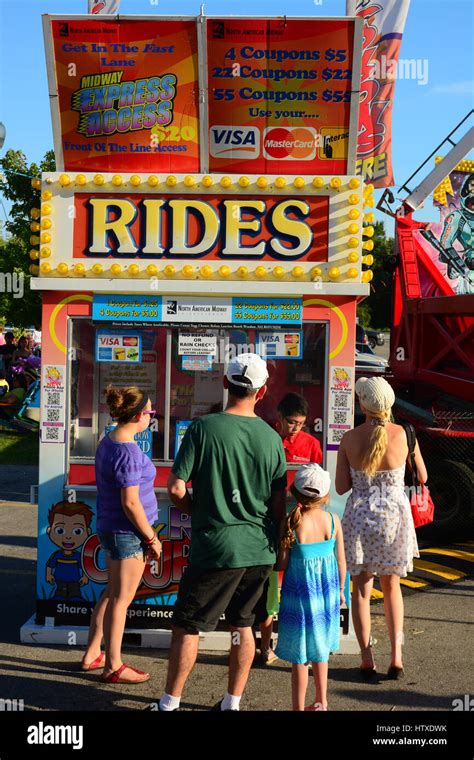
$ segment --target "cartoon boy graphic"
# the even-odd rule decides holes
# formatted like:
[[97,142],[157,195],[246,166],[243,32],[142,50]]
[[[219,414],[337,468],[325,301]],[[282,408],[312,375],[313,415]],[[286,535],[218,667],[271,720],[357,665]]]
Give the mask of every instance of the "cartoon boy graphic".
[[91,533],[92,510],[83,502],[71,503],[61,500],[50,509],[48,516],[49,525],[47,532],[51,541],[60,548],[52,554],[46,564],[46,582],[56,585],[55,595],[51,598],[57,600],[82,600],[81,587],[88,582],[88,578],[83,572],[81,565],[81,554],[77,549],[83,545]]

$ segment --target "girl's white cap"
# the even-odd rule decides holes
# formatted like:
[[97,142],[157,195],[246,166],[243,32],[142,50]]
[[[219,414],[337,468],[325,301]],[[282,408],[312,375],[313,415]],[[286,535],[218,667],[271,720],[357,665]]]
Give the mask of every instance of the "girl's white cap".
[[381,377],[375,377],[367,378],[363,377],[358,379],[355,385],[355,390],[362,404],[369,412],[378,413],[389,410],[393,405],[395,401],[395,394],[393,389],[387,381]]
[[319,498],[325,496],[329,493],[331,483],[330,474],[315,463],[309,463],[301,466],[296,475],[294,481],[294,485],[297,491],[302,494],[309,497]]

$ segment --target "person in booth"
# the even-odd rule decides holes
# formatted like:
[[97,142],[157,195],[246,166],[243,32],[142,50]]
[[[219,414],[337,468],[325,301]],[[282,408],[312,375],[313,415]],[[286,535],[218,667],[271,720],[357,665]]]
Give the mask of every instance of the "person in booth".
[[[312,463],[322,464],[322,451],[319,441],[314,437],[303,430],[308,414],[308,403],[302,395],[291,392],[283,397],[277,407],[278,419],[275,428],[282,438],[287,463],[300,465]],[[259,611],[259,618],[265,618],[260,624],[261,641],[260,652],[260,660],[262,665],[270,665],[279,660],[271,648],[274,615],[278,613],[279,608],[278,591],[278,572],[274,571],[271,575],[261,601],[262,607]]]

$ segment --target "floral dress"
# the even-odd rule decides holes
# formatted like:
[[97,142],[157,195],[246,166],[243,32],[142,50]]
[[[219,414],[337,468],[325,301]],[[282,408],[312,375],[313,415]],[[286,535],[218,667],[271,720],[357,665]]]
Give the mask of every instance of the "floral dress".
[[365,572],[380,575],[396,575],[403,577],[413,570],[413,557],[420,557],[410,503],[405,491],[405,463],[401,467],[390,470],[380,470],[370,477],[362,471],[350,467],[352,482],[352,492],[347,501],[342,523],[347,564],[348,569],[352,576]]

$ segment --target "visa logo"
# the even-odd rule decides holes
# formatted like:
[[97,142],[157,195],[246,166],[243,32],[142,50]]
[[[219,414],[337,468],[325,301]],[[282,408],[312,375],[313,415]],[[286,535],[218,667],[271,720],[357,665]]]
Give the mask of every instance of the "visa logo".
[[253,159],[259,156],[260,150],[260,133],[257,127],[243,127],[235,128],[230,125],[215,125],[210,128],[210,152],[213,157],[220,158],[241,159]]

